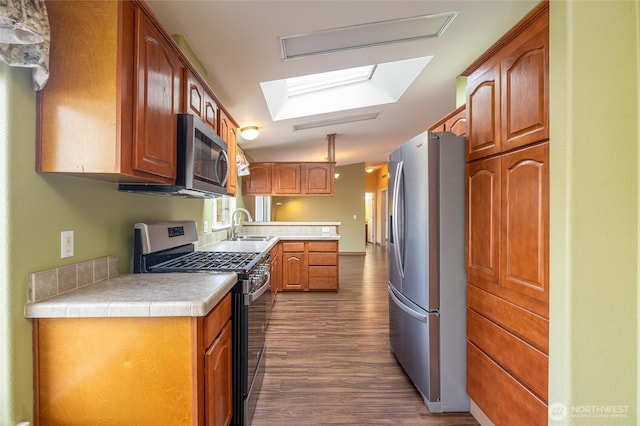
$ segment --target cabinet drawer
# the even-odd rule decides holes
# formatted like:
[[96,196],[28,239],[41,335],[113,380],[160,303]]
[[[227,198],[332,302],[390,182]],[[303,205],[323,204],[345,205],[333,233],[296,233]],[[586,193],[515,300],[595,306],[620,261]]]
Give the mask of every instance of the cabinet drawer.
[[338,290],[338,269],[334,266],[309,266],[308,285],[310,290]]
[[229,292],[206,317],[204,321],[204,348],[209,347],[231,316],[231,295]]
[[285,252],[304,252],[304,242],[297,242],[299,241],[292,242],[288,242],[284,241],[286,242],[282,242],[282,251]]
[[543,353],[486,318],[468,308],[467,313],[467,336],[469,340],[481,349],[495,361],[519,380],[545,401],[548,397],[548,357]]
[[467,390],[469,395],[496,425],[547,425],[548,416],[547,405],[522,385],[492,360],[474,344],[467,342]]
[[308,256],[308,263],[311,267],[311,265],[330,265],[334,266],[337,265],[337,253],[325,253],[327,252],[322,253],[310,252]]
[[309,251],[320,252],[337,252],[337,245],[336,241],[309,241],[308,246]]
[[544,353],[548,355],[548,342],[549,324],[548,320],[544,318],[479,288],[473,285],[467,285],[467,304],[469,308],[490,319],[496,323],[540,350]]

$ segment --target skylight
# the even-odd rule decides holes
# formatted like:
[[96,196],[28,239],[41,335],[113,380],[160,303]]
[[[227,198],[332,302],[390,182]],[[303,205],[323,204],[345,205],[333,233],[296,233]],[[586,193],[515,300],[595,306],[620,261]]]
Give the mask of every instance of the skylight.
[[297,96],[308,93],[346,85],[353,84],[365,81],[370,80],[375,69],[375,65],[369,65],[352,68],[328,72],[296,77],[286,79],[287,83],[287,93],[289,97]]
[[[287,79],[276,80],[260,83],[261,88],[271,116],[274,121],[303,117],[392,103],[397,101],[420,74],[431,60],[433,56],[425,56],[392,62],[371,65],[344,70]],[[327,73],[331,78],[327,79]]]

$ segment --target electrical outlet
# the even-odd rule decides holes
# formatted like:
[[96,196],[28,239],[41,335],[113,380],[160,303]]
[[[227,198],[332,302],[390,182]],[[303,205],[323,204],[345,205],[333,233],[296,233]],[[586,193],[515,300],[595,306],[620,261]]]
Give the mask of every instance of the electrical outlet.
[[328,233],[330,232],[330,228],[328,227],[322,227],[322,233]]
[[74,256],[74,231],[61,231],[61,258],[68,258]]

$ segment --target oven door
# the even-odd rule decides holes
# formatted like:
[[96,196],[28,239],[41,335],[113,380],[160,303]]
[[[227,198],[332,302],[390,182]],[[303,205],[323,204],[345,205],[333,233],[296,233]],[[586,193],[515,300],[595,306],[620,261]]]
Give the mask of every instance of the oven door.
[[245,295],[245,306],[247,307],[248,321],[248,345],[247,374],[245,386],[246,392],[244,403],[245,424],[250,425],[256,405],[259,393],[265,373],[266,355],[266,335],[271,308],[270,297],[270,276],[268,272],[265,274],[266,279],[263,285],[253,292]]

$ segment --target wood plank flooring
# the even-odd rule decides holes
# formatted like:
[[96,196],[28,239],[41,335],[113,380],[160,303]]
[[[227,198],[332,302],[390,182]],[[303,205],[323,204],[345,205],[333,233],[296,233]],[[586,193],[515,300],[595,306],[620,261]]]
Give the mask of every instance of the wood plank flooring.
[[389,349],[388,330],[387,258],[384,248],[368,245],[366,256],[340,256],[340,293],[309,293],[287,292],[278,294],[267,335],[267,367],[252,426],[301,425],[479,425],[469,413],[431,414]]

